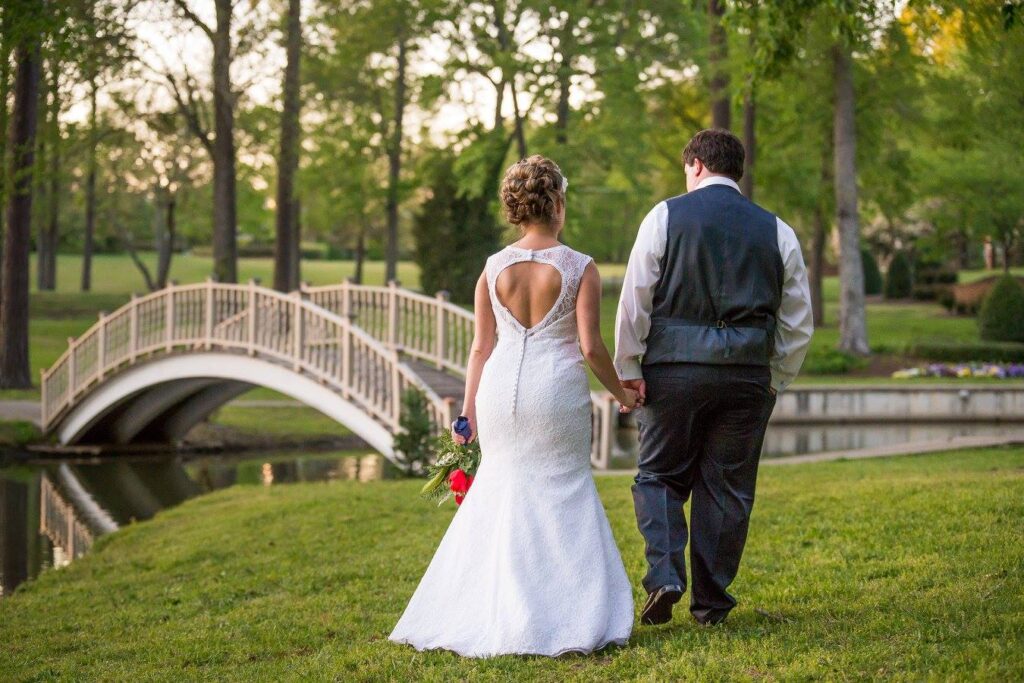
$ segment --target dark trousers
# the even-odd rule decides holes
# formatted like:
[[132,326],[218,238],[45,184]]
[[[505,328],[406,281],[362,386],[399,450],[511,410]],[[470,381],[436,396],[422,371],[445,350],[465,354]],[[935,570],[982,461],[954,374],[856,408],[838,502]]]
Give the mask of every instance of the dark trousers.
[[642,582],[648,592],[669,584],[687,585],[684,552],[689,534],[682,505],[692,496],[690,529],[691,613],[700,621],[719,621],[737,604],[726,590],[736,576],[746,539],[765,427],[776,402],[771,392],[769,367],[673,363],[643,365],[647,396],[644,406],[636,411],[640,442],[637,475],[632,489],[638,526],[646,541],[645,553],[649,568]]

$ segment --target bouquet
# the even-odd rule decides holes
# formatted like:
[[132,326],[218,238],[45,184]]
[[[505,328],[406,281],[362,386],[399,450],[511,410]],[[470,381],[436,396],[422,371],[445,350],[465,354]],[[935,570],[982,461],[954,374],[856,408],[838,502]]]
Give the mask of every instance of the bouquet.
[[[455,442],[450,431],[446,431],[438,439],[438,452],[434,463],[428,467],[428,480],[421,490],[421,495],[426,499],[436,501],[439,506],[454,495],[456,504],[461,504],[472,482],[480,461],[480,450],[478,442],[459,444]],[[460,434],[468,438],[470,434],[468,420],[461,415],[453,424],[453,428]]]

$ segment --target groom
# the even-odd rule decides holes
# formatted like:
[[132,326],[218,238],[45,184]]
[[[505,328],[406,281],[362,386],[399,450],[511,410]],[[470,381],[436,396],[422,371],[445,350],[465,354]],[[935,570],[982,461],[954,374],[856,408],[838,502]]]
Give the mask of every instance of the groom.
[[649,595],[640,620],[647,625],[668,622],[686,587],[685,547],[689,536],[682,505],[690,498],[691,615],[702,625],[721,623],[737,602],[726,590],[736,575],[746,538],[764,432],[778,393],[794,379],[804,359],[813,329],[807,274],[794,229],[742,195],[737,184],[743,172],[744,150],[741,141],[726,130],[710,129],[696,133],[682,152],[688,193],[658,203],[643,220],[627,266],[616,319],[615,365],[622,385],[639,391],[645,402],[637,411],[640,443],[637,474],[632,489],[638,526],[645,539],[648,570],[642,582]]

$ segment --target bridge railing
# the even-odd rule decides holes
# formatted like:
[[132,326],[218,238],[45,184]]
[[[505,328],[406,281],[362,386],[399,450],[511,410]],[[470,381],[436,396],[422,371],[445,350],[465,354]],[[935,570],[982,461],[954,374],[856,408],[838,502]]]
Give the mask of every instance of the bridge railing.
[[432,297],[403,288],[394,280],[386,286],[358,285],[347,280],[339,285],[315,287],[304,286],[301,291],[315,304],[351,321],[388,347],[433,364],[439,369],[445,369],[461,375],[465,374],[474,333],[474,317],[472,312],[450,302],[446,292],[439,292]]
[[78,339],[68,339],[69,347],[53,366],[42,373],[42,420],[45,430],[53,426],[81,395],[110,375],[142,358],[185,351],[218,350],[245,353],[288,366],[333,388],[391,430],[398,431],[402,391],[415,386],[427,395],[429,415],[438,430],[446,428],[452,418],[452,406],[433,391],[401,360],[396,349],[388,347],[352,323],[308,300],[304,292],[284,294],[258,286],[255,280],[246,285],[209,282],[166,288],[142,297],[136,297],[110,315],[101,314],[97,322]]
[[[472,312],[450,302],[446,292],[438,292],[434,297],[400,287],[398,282],[391,280],[387,286],[358,285],[346,279],[342,284],[316,287],[304,286],[301,291],[315,304],[353,322],[389,348],[435,364],[440,369],[447,369],[462,376],[466,374],[469,353],[474,334],[474,316]],[[591,458],[593,466],[602,469],[609,468],[618,413],[614,397],[606,391],[591,392],[593,434]]]

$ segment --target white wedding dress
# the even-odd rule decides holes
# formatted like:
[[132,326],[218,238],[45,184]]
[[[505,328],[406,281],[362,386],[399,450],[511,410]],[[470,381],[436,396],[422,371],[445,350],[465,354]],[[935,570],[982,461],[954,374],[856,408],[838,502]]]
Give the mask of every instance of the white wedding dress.
[[[587,376],[578,342],[575,306],[581,276],[591,258],[564,245],[538,250],[509,246],[488,258],[485,269],[492,308],[497,321],[498,340],[482,371],[476,401],[478,437],[482,455],[476,478],[453,519],[408,606],[389,637],[393,641],[410,644],[419,650],[441,648],[472,657],[518,654],[557,655],[568,652],[591,652],[611,643],[624,644],[630,635],[634,616],[632,590],[590,471],[591,403]],[[527,329],[499,302],[495,290],[496,277],[506,266],[529,260],[553,265],[561,274],[561,289],[554,306],[537,325]]]

